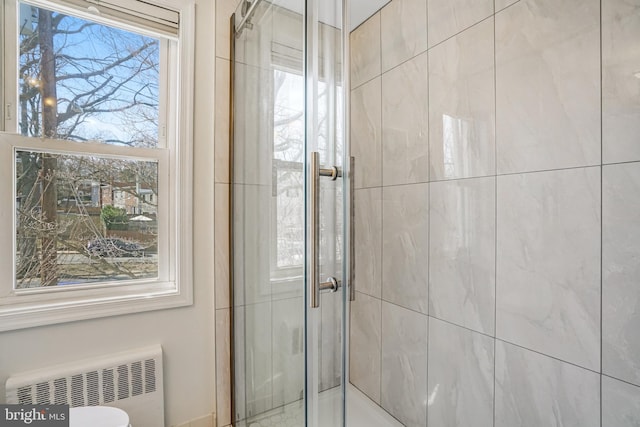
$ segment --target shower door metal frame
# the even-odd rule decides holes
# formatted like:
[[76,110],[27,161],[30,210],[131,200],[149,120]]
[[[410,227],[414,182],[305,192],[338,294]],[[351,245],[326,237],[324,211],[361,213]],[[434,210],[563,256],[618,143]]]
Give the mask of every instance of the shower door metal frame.
[[[324,290],[334,290],[338,287],[342,287],[342,311],[340,350],[341,357],[341,377],[340,386],[342,399],[341,404],[342,426],[346,426],[347,412],[346,402],[349,377],[349,337],[350,301],[355,298],[353,260],[353,159],[350,155],[349,108],[350,91],[349,68],[349,37],[348,0],[335,0],[341,3],[342,34],[341,47],[341,72],[343,99],[342,118],[343,122],[342,135],[343,144],[341,176],[343,180],[342,190],[343,207],[342,280],[338,281],[331,276],[325,283],[318,276],[319,252],[317,247],[319,219],[317,213],[318,181],[321,176],[336,178],[331,169],[323,169],[319,164],[318,146],[312,146],[307,136],[305,140],[305,171],[307,194],[311,200],[311,207],[306,209],[309,220],[306,225],[312,231],[306,233],[306,289],[305,334],[309,325],[309,310],[317,310],[319,306],[319,291]],[[321,0],[305,0],[304,32],[305,38],[305,73],[305,91],[308,91],[309,82],[315,83],[319,82],[318,61],[319,46],[318,27],[320,23],[317,5]],[[319,412],[319,402],[310,403],[309,394],[311,390],[310,383],[313,379],[318,380],[318,375],[310,375],[305,367],[305,403],[307,426],[316,427],[309,415],[310,404]],[[314,345],[313,341],[317,338],[315,334],[310,338],[305,335],[305,361],[307,365]],[[315,114],[315,98],[305,94],[305,114]],[[308,117],[305,121],[305,130],[310,130]],[[349,179],[349,185],[344,184],[345,179]],[[317,32],[310,36],[310,30]]]
[[[229,111],[229,171],[228,228],[229,250],[228,255],[229,263],[228,267],[229,281],[228,285],[229,303],[229,338],[230,400],[230,405],[231,425],[235,423],[236,413],[235,354],[235,344],[234,297],[234,219],[234,151],[235,129],[235,43],[236,36],[235,19],[235,12],[230,17],[230,61],[229,70],[230,74]],[[260,0],[256,0],[256,5]]]

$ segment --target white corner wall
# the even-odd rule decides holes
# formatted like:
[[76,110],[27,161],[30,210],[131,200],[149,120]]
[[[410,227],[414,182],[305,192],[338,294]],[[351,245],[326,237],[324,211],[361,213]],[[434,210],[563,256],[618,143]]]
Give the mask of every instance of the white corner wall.
[[167,426],[177,425],[213,413],[215,406],[215,369],[213,236],[214,232],[213,209],[214,202],[213,137],[215,55],[213,49],[215,18],[215,0],[196,0],[196,53],[194,159],[194,252],[194,306],[56,325],[0,333],[0,403],[5,401],[5,381],[12,373],[44,367],[54,364],[118,352],[137,347],[160,343],[164,351],[165,395],[165,422]]

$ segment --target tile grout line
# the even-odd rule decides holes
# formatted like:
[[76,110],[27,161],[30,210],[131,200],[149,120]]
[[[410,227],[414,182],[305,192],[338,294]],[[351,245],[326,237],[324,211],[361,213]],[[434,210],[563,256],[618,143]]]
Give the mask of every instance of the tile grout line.
[[636,384],[636,383],[629,382],[629,381],[618,378],[607,374],[602,373],[601,376],[602,377],[611,379],[634,387],[640,389],[640,383]]
[[[421,184],[425,184],[444,183],[465,181],[486,178],[494,178],[535,174],[558,172],[594,168],[600,168],[604,166],[608,166],[629,164],[640,163],[640,159],[628,161],[605,164],[594,164],[573,166],[548,169],[514,172],[505,173],[499,174],[495,173],[493,174],[464,177],[459,177],[447,179],[441,179],[394,184],[376,186],[360,187],[356,188],[356,190],[397,187]],[[497,152],[495,161],[497,162]],[[250,186],[255,184],[246,184]]]
[[[496,15],[499,12],[503,11],[515,5],[521,1],[522,0],[516,0],[512,2],[514,3],[508,4],[510,5],[505,6],[501,9],[499,11],[495,11]],[[494,2],[494,10],[495,8],[495,0]]]
[[380,288],[380,338],[379,361],[380,370],[379,373],[379,397],[380,407],[386,410],[383,405],[382,393],[383,389],[382,385],[383,371],[383,305],[384,250],[384,202],[384,180],[382,162],[383,147],[384,141],[382,128],[383,124],[383,110],[382,106],[383,86],[382,77],[383,73],[382,46],[382,8],[377,12],[380,22],[378,35],[379,41],[379,50],[380,66],[378,78],[380,79],[380,145],[379,149],[380,163],[380,167],[379,171],[380,175],[380,198],[379,202],[380,210],[380,263],[381,263],[379,280]]
[[[429,20],[429,0],[426,0],[426,44],[427,48],[426,55],[426,75],[422,77],[426,79],[427,128],[426,136],[427,152],[427,202],[427,279],[427,289],[426,310],[427,314],[426,321],[426,386],[427,400],[429,396],[429,357],[431,348],[430,337],[430,300],[431,296],[430,292],[431,262],[431,195],[431,186],[430,182],[431,176],[431,160],[430,143],[431,135],[430,128],[431,106],[429,101],[430,97],[430,91],[431,79],[429,78],[430,66],[429,55],[430,57],[429,46],[428,26]],[[429,427],[429,407],[428,402],[425,406],[425,426]]]
[[496,374],[497,334],[497,276],[498,254],[497,248],[498,220],[498,158],[497,151],[498,147],[497,104],[497,79],[496,28],[497,14],[494,0],[493,29],[493,66],[494,88],[494,183],[494,308],[493,351],[493,427],[496,425]]
[[598,368],[593,369],[582,366],[570,361],[568,361],[557,356],[553,356],[549,354],[541,352],[542,351],[532,349],[516,343],[505,339],[496,338],[496,341],[510,345],[536,354],[553,360],[557,362],[563,363],[583,370],[600,376],[600,372],[597,370]]
[[483,18],[465,27],[461,30],[453,34],[438,42],[433,45],[428,47],[427,51],[442,45],[447,42],[459,36],[474,27],[479,25],[492,18],[495,14],[495,9],[494,12]]
[[603,333],[603,276],[603,250],[604,206],[604,191],[603,187],[604,183],[604,175],[603,140],[604,136],[603,123],[603,29],[602,0],[600,0],[599,5],[600,18],[599,23],[600,39],[599,37],[600,61],[600,137],[600,205],[600,365],[599,386],[600,426],[603,427]]
[[[487,333],[472,329],[469,327],[462,325],[456,323],[433,315],[429,315],[425,317],[427,317],[449,325],[455,327],[462,329],[473,334],[477,334],[490,339],[494,339],[495,337]],[[425,314],[416,312],[418,314]]]

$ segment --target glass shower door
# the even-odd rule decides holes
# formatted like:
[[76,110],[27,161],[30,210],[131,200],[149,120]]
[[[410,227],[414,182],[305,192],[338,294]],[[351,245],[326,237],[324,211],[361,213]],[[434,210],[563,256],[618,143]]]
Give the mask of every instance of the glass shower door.
[[345,158],[342,38],[342,1],[307,1],[306,18],[306,65],[307,223],[307,321],[307,413],[309,426],[344,426],[345,404],[345,354],[347,293],[342,285],[346,284],[344,270],[346,264],[345,247],[346,243],[345,235],[344,186],[346,182]]
[[[342,34],[340,30],[341,7],[326,8],[330,2],[297,0],[255,0],[240,4],[232,21],[232,94],[233,104],[232,149],[233,362],[234,378],[233,414],[235,425],[260,426],[342,426],[344,417],[345,324],[346,296],[342,287],[345,252],[343,199],[344,127],[344,104],[342,84]],[[321,283],[336,283],[316,294],[312,289],[312,275]],[[312,157],[325,176],[312,179]]]

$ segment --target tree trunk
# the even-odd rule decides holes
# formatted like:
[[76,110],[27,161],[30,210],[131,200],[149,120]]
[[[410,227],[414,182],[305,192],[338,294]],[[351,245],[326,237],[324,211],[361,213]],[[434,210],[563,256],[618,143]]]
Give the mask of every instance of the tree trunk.
[[33,230],[31,219],[31,213],[36,209],[41,198],[39,190],[39,169],[37,163],[37,158],[31,152],[19,152],[18,154],[22,167],[22,173],[20,178],[17,182],[17,194],[20,195],[20,209],[18,218],[19,224],[17,236],[17,254],[16,276],[19,284],[22,279],[28,281],[36,277],[40,269],[40,265],[39,254],[37,248],[37,237]]
[[[42,218],[44,226],[41,248],[42,253],[41,264],[41,286],[48,286],[56,285],[58,281],[57,254],[57,202],[56,179],[57,160],[55,156],[47,153],[42,155],[41,183],[42,193],[41,200]],[[57,134],[57,101],[55,63],[55,54],[53,45],[52,12],[39,8],[38,19],[38,34],[40,46],[41,66],[40,85],[42,104],[42,112],[43,136],[47,138],[55,138]]]
[[[18,217],[19,225],[17,239],[16,277],[19,284],[24,278],[27,282],[40,272],[39,266],[40,262],[37,246],[37,236],[30,229],[30,215],[38,205],[40,199],[39,182],[39,170],[36,157],[31,152],[18,152],[18,157],[22,166],[22,173],[17,182],[17,193],[20,197],[20,213]],[[28,85],[24,84],[22,88],[22,93],[20,99],[21,106],[20,111],[21,115],[20,126],[21,135],[29,136],[28,96],[27,98]]]

